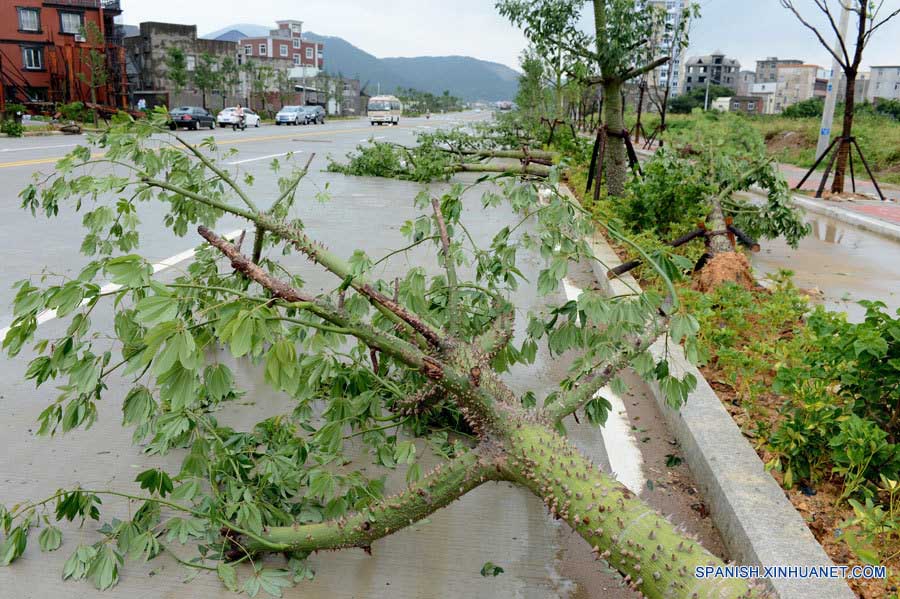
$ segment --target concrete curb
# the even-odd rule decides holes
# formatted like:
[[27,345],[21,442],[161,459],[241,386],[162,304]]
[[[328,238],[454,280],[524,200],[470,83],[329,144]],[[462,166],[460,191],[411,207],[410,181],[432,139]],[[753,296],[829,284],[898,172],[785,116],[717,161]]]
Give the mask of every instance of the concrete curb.
[[795,203],[806,211],[832,218],[837,220],[883,236],[896,241],[900,241],[900,225],[898,225],[851,211],[838,206],[830,206],[803,196],[794,194],[792,198]]
[[[669,345],[668,352],[670,368],[676,374],[692,373],[698,381],[697,388],[690,396],[686,405],[678,411],[668,408],[663,394],[657,385],[649,385],[670,430],[677,440],[733,561],[741,565],[768,566],[809,566],[834,567],[832,562],[764,466],[700,371],[686,360],[681,347]],[[856,596],[842,579],[774,579],[766,581],[781,599],[807,599],[812,596],[824,599],[850,599]],[[600,233],[596,232],[587,239],[597,259],[593,264],[594,274],[600,288],[608,295],[625,295],[641,289],[636,280],[628,274],[613,280],[607,278],[607,271],[620,263],[619,258]],[[659,339],[650,350],[657,359],[666,351],[664,339]],[[569,190],[563,187],[563,192],[576,202]]]

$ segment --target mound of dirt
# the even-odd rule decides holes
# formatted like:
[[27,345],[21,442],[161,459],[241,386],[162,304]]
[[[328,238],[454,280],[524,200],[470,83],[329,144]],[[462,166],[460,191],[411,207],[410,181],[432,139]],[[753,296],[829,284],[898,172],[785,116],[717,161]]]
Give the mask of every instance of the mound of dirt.
[[745,255],[735,252],[721,253],[710,260],[695,276],[693,288],[702,292],[710,292],[720,285],[727,282],[733,282],[747,289],[755,288],[756,284],[751,272],[751,268],[748,260]]
[[777,154],[787,150],[800,150],[809,148],[810,144],[802,133],[795,131],[788,131],[781,133],[772,133],[766,137],[766,145],[769,152],[773,154]]

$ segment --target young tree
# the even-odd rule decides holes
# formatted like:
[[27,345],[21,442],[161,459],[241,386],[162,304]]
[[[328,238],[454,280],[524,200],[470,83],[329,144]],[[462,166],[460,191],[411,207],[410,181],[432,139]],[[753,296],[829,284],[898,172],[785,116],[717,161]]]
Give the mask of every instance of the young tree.
[[192,79],[194,84],[201,94],[203,108],[207,108],[207,94],[212,91],[218,88],[222,85],[222,79],[221,66],[216,58],[207,52],[202,53],[193,73]]
[[220,71],[221,81],[222,103],[222,108],[225,108],[228,96],[233,96],[240,83],[240,72],[239,67],[234,58],[230,56],[225,56],[222,61]]
[[[844,141],[852,136],[856,81],[862,61],[865,47],[869,44],[874,33],[887,22],[900,14],[900,7],[884,15],[884,0],[842,0],[834,3],[830,0],[813,0],[816,7],[826,18],[830,31],[816,26],[797,9],[793,0],[781,0],[781,4],[793,13],[802,24],[813,33],[820,43],[840,65],[846,79],[845,98],[841,135]],[[843,141],[839,145],[831,192],[840,194],[844,192],[844,183],[847,164],[850,152],[850,144]],[[851,36],[852,45],[841,36],[835,17],[843,5],[850,10],[856,20]],[[825,35],[835,34],[838,41],[836,50],[826,39]]]
[[278,93],[280,108],[288,104],[294,96],[295,93],[294,82],[291,78],[289,72],[284,69],[277,69],[274,74],[274,84]]
[[[607,191],[610,195],[619,196],[624,193],[627,174],[627,160],[625,142],[620,135],[625,129],[623,115],[622,88],[625,83],[664,64],[669,60],[668,56],[656,57],[657,47],[651,43],[654,32],[664,28],[665,14],[662,9],[631,0],[498,0],[496,5],[500,13],[521,28],[545,60],[554,59],[569,65],[567,70],[578,77],[578,64],[582,63],[591,71],[600,75],[582,78],[586,84],[600,84],[603,91],[603,123],[611,134],[608,141],[606,156]],[[593,8],[592,35],[584,34],[579,27],[583,7],[588,4]],[[560,59],[557,52],[565,52]]]
[[97,91],[107,85],[109,78],[109,72],[105,52],[105,38],[97,25],[89,20],[84,27],[84,35],[87,42],[88,50],[79,49],[81,61],[85,68],[77,73],[77,78],[89,88],[92,105],[93,123],[96,128],[98,125],[97,98]]
[[167,78],[172,82],[173,90],[175,95],[180,94],[184,89],[188,81],[187,60],[185,52],[181,49],[175,46],[171,46],[167,49],[165,58],[166,74]]
[[268,94],[272,87],[276,75],[275,70],[272,66],[258,63],[250,60],[244,63],[243,68],[248,80],[249,93],[250,97],[247,99],[251,102],[255,96],[261,106],[260,111],[270,115],[273,113],[269,107]]
[[[666,23],[665,29],[654,36],[654,43],[660,42],[674,54],[678,54],[687,48],[691,23],[693,19],[699,17],[699,4],[689,3],[676,18],[674,24]],[[648,97],[660,116],[660,121],[657,129],[660,148],[664,145],[663,135],[666,129],[666,119],[669,107],[669,102],[674,76],[675,61],[671,60],[665,65],[666,71],[666,82],[661,91],[658,79],[653,81],[647,87]]]
[[[279,588],[309,575],[304,559],[314,551],[363,548],[422,519],[488,481],[509,481],[533,492],[635,588],[648,597],[752,597],[747,581],[728,579],[696,580],[694,567],[722,563],[598,468],[564,437],[564,419],[579,411],[591,422],[603,422],[609,406],[597,393],[628,365],[660,384],[679,405],[692,385],[673,376],[647,350],[669,323],[675,339],[689,338],[697,323],[679,312],[675,295],[608,298],[593,292],[532,317],[523,340],[512,340],[517,310],[509,296],[521,280],[514,264],[524,244],[552,261],[536,282],[541,295],[556,291],[569,263],[591,256],[583,234],[595,227],[589,216],[554,194],[542,205],[536,187],[511,181],[483,196],[485,209],[508,201],[535,232],[521,238],[506,227],[485,248],[473,247],[461,219],[464,186],[445,187],[438,198],[423,190],[415,203],[424,213],[402,226],[413,247],[434,248],[442,273],[415,268],[393,282],[373,278],[377,261],[359,250],[342,257],[308,236],[301,220],[288,218],[304,170],[273,164],[281,193],[270,209],[259,209],[249,178],[242,183],[210,151],[166,132],[166,113],[157,110],[146,123],[120,118],[109,133],[93,141],[103,146],[100,158],[81,147],[59,162],[53,175],[26,188],[23,205],[50,216],[94,202],[85,249],[95,257],[80,276],[43,289],[21,282],[5,350],[16,355],[34,337],[40,312],[55,306],[59,317],[73,321],[59,339],[40,343],[27,375],[39,384],[61,378],[61,396],[39,417],[42,434],[90,426],[101,408],[108,377],[120,371],[138,379],[122,404],[124,420],[149,455],[184,448],[181,470],[151,469],[137,475],[143,491],[66,488],[49,499],[20,504],[0,515],[7,536],[0,549],[4,564],[23,555],[31,528],[45,522],[40,544],[57,547],[61,532],[49,519],[101,518],[100,498],[108,491],[130,499],[129,519],[102,526],[98,544],[81,546],[66,565],[66,577],[92,579],[100,588],[114,585],[125,555],[144,560],[170,550],[176,539],[197,541],[197,557],[179,560],[184,566],[215,570],[229,589]],[[182,236],[192,229],[207,243],[185,274],[170,282],[154,279],[150,262],[132,252],[139,242],[136,218],[116,220],[110,189],[128,189],[134,200],[160,202],[169,211],[165,223]],[[238,431],[216,420],[220,409],[242,395],[226,362],[206,362],[218,346],[240,360],[264,364],[265,382],[292,399],[289,411]],[[273,255],[297,251],[336,279],[330,292],[311,288],[272,257],[253,262],[212,229],[227,214],[265,233]],[[537,407],[533,394],[516,395],[499,376],[514,363],[530,364],[540,342],[556,353],[579,352],[567,379]],[[370,478],[344,455],[348,435],[380,466],[406,465],[408,487],[386,498],[379,478]],[[389,431],[399,427],[411,436],[431,438],[442,464],[422,474],[413,440]],[[87,315],[102,302],[115,312],[115,331],[95,331]],[[288,555],[287,571],[251,558],[267,552]],[[116,173],[81,166],[114,162]],[[103,277],[122,287],[111,290],[98,284]],[[171,144],[159,144],[159,135],[170,135]]]

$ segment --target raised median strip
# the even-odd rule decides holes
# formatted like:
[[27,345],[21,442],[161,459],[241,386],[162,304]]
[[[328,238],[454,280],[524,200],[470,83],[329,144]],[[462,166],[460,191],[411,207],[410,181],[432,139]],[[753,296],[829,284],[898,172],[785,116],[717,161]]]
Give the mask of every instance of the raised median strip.
[[[650,389],[669,428],[676,440],[707,504],[732,560],[741,565],[764,567],[779,566],[801,566],[819,568],[834,568],[833,563],[811,533],[799,513],[795,510],[737,426],[701,372],[686,360],[681,347],[669,343],[668,358],[670,369],[679,375],[691,372],[699,383],[685,405],[678,411],[669,408],[658,385],[651,384]],[[850,599],[856,596],[844,580],[832,578],[779,578],[767,579],[773,591],[782,599],[806,599],[813,597],[824,599]],[[594,275],[601,290],[611,296],[632,294],[641,287],[630,274],[609,280],[607,272],[622,262],[598,230],[587,239],[597,259],[593,264]],[[657,359],[666,351],[663,338],[650,348]],[[562,193],[577,201],[568,189],[563,186]]]

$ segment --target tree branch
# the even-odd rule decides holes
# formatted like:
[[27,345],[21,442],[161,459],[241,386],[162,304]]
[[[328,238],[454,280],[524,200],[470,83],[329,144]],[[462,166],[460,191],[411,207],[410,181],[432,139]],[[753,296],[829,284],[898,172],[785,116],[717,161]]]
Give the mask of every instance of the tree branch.
[[628,71],[621,76],[622,81],[627,81],[633,78],[653,70],[658,67],[666,63],[670,60],[670,57],[666,56],[655,59],[649,63],[641,67],[636,67]]
[[[268,214],[274,215],[283,202],[294,194],[300,182],[308,173],[309,167],[316,154],[312,153],[303,169],[299,171],[294,180],[290,183],[288,187],[267,211]],[[255,233],[252,262],[259,263],[263,249],[265,234],[258,226]]]
[[460,315],[458,313],[459,294],[458,287],[458,281],[454,259],[451,253],[450,241],[445,221],[442,212],[440,201],[436,198],[432,198],[432,206],[439,229],[444,259],[444,266],[447,274],[448,288],[448,303],[447,308],[449,313],[448,328],[452,334],[457,328],[457,321]]
[[815,34],[820,43],[845,70],[850,68],[850,63],[849,59],[843,61],[841,58],[832,48],[819,32],[817,28],[812,25],[802,17],[798,10],[794,6],[792,0],[781,0],[782,6],[790,10],[795,16],[804,26]]
[[322,523],[268,528],[262,535],[265,544],[252,539],[243,540],[241,544],[252,553],[271,551],[267,545],[288,546],[290,551],[308,552],[356,547],[369,550],[372,543],[427,517],[487,481],[501,479],[500,470],[474,451],[470,451],[438,467],[422,479],[399,494],[357,513],[341,519]]
[[193,145],[188,143],[177,134],[173,134],[177,141],[180,143],[198,158],[203,164],[217,175],[231,187],[238,195],[249,209],[254,212],[260,212],[255,204],[247,195],[244,191],[225,171],[220,168]]
[[554,422],[558,422],[580,409],[594,398],[595,394],[606,385],[622,370],[628,366],[632,359],[649,348],[664,330],[668,321],[667,317],[656,317],[648,326],[644,333],[622,347],[606,361],[605,365],[589,379],[581,382],[571,391],[549,406],[546,410],[547,414]]

